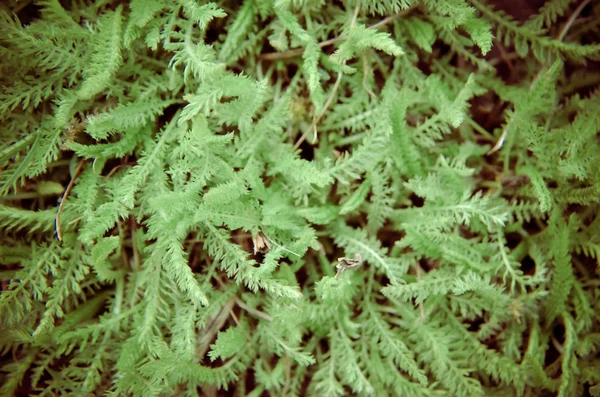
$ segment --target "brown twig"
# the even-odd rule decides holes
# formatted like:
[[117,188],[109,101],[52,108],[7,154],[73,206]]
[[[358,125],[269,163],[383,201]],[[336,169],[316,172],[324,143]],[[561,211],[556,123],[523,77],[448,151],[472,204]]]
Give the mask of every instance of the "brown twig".
[[62,197],[60,201],[59,207],[55,218],[56,234],[58,240],[62,242],[62,230],[61,226],[60,221],[61,214],[63,210],[64,204],[72,189],[75,181],[82,169],[85,162],[85,160],[81,160]]
[[557,38],[557,40],[562,41],[571,27],[575,21],[575,20],[586,6],[590,3],[591,0],[584,0],[574,11],[569,18],[561,30]]
[[229,309],[229,313],[232,318],[237,326],[241,325],[238,319],[233,310],[233,307]]

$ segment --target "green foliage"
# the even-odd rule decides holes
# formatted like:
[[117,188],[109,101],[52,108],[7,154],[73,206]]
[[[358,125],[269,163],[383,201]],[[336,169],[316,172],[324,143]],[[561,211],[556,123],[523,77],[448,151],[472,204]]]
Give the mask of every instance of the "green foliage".
[[237,327],[235,328],[230,328],[223,332],[219,332],[216,342],[211,347],[211,351],[209,352],[209,356],[212,362],[218,358],[225,360],[231,357],[241,349],[246,342],[245,337],[248,331],[246,327]]
[[600,301],[599,287],[600,240],[600,78],[598,74],[600,6],[589,1],[547,1],[539,10],[518,16],[508,3],[488,0],[403,0],[365,1],[253,0],[216,2],[187,0],[20,1],[0,6],[0,335],[0,395],[205,396],[228,390],[237,396],[470,396],[600,395]]

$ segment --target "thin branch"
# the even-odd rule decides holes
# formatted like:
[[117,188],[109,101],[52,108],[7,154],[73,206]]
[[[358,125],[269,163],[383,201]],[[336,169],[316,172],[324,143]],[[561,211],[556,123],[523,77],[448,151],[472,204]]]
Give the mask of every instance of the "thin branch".
[[[263,60],[269,60],[271,61],[292,58],[302,55],[305,49],[303,48],[295,48],[297,49],[285,50],[287,51],[275,52],[262,54],[258,57]],[[322,48],[329,46],[336,43],[346,37],[342,36],[338,36],[338,37],[331,39],[318,43],[319,47]]]
[[494,146],[487,153],[487,155],[490,155],[501,149],[508,134],[508,131],[511,125],[514,120],[514,115],[509,121],[504,128],[502,133],[500,137]]
[[503,45],[500,41],[496,41],[498,50],[499,50],[501,58],[508,67],[511,74],[515,74],[515,69],[511,59],[509,55]]
[[198,335],[196,354],[199,357],[204,357],[209,348],[210,344],[214,339],[217,334],[224,326],[230,315],[230,311],[234,303],[233,299],[230,299],[219,311],[217,314],[208,321],[207,325],[201,329]]
[[280,248],[285,251],[296,256],[300,258],[302,258],[303,257],[295,252],[294,252],[279,244],[270,238],[266,236],[265,236],[267,239],[268,240],[279,248]]
[[368,63],[367,58],[364,54],[362,57],[363,65],[363,78],[362,83],[363,87],[368,94],[372,97],[375,98],[376,96],[374,92],[368,87],[367,81],[370,69]]
[[322,110],[318,116],[313,117],[313,120],[311,124],[298,140],[294,146],[294,150],[298,149],[302,143],[306,138],[307,134],[313,131],[313,143],[316,143],[317,139],[317,133],[316,126],[325,113],[328,108],[331,104],[339,88],[339,87],[343,73],[338,71],[338,75],[331,92]]
[[[317,143],[317,131],[316,126],[319,121],[323,116],[328,108],[331,104],[339,88],[340,83],[343,75],[342,71],[340,71],[335,82],[331,92],[327,100],[318,116],[313,117],[313,121],[309,127],[301,136],[294,146],[294,150],[298,149],[303,141],[306,139],[306,136],[312,129],[313,133],[313,144]],[[350,27],[354,26],[357,20],[360,9],[360,4],[355,9],[353,16],[350,23]],[[342,63],[345,65],[345,61]]]
[[560,354],[564,354],[564,346],[560,344],[560,343],[553,334],[551,337],[551,339],[552,343],[555,348]]
[[585,7],[589,4],[591,0],[584,0],[574,11],[569,18],[561,30],[558,37],[556,38],[560,41],[562,41],[572,26],[576,19]]
[[[130,264],[129,257],[127,250],[124,244],[121,244],[121,254],[123,263],[125,267],[124,266],[125,269],[130,268]],[[120,238],[121,242],[125,240],[125,235],[123,227],[121,225],[121,220],[119,219],[116,224],[117,224],[118,234]]]
[[81,217],[76,218],[68,223],[69,226],[71,226],[71,225],[76,223],[84,219],[84,217],[83,216],[79,216]]
[[492,66],[497,66],[501,63],[504,62],[508,62],[513,60],[520,59],[521,57],[518,53],[514,52],[510,52],[512,53],[505,53],[505,54],[498,57],[493,58],[487,61]]
[[[269,315],[261,311],[246,304],[238,297],[234,296],[231,301],[242,309],[255,316],[263,319],[270,322],[274,319]],[[226,289],[226,285],[217,274],[214,274],[213,277],[219,284],[221,288]],[[234,317],[234,321],[239,325],[237,317]],[[227,309],[232,313],[231,308]]]
[[239,321],[233,310],[233,308],[230,308],[229,311],[230,315],[236,324],[236,326],[240,326],[240,322]]
[[72,189],[75,181],[82,169],[85,162],[85,160],[81,160],[62,197],[57,212],[55,220],[56,236],[59,241],[62,241],[62,230],[60,222],[60,218],[63,210],[64,204]]
[[136,272],[139,270],[141,265],[140,260],[140,254],[136,242],[136,222],[134,216],[129,218],[130,225],[130,229],[132,245],[133,258],[132,265],[133,270]]
[[[425,314],[423,301],[419,303],[419,308],[420,316],[421,320],[425,320],[426,315]],[[421,266],[417,263],[416,264],[416,277],[417,281],[420,281],[421,279],[421,274],[422,270]]]
[[[263,60],[272,60],[270,61],[292,58],[302,55],[305,49],[302,48],[293,49],[284,51],[261,54],[259,58]],[[407,14],[417,7],[417,5],[415,5],[385,18],[378,22],[367,27],[369,29],[377,29],[386,25]],[[342,40],[346,39],[347,36],[341,35],[334,38],[323,41],[318,44],[320,48],[323,48],[334,44]]]
[[236,297],[235,296],[234,301],[238,306],[254,316],[258,317],[270,322],[274,319],[269,315],[244,303],[241,299],[240,299]]
[[354,26],[357,20],[360,10],[360,4],[356,6],[353,15],[350,25],[352,27]]

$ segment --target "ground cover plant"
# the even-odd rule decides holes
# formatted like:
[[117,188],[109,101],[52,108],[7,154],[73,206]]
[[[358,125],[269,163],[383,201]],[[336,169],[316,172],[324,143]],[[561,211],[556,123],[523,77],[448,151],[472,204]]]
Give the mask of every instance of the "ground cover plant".
[[22,0],[3,3],[0,15],[0,395],[79,396],[600,396],[600,271],[600,140],[600,3],[591,1],[393,0],[254,0],[209,2],[193,0]]

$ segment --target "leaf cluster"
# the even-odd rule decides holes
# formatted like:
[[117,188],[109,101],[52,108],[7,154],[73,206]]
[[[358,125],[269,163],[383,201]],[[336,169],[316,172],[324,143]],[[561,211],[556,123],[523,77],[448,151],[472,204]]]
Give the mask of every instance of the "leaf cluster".
[[600,271],[600,140],[600,78],[597,72],[600,6],[588,1],[549,1],[522,22],[497,2],[478,0],[397,0],[369,1],[255,0],[210,2],[189,0],[73,1],[43,0],[0,6],[0,21],[0,285],[0,395],[199,396],[227,389],[240,396],[280,395],[377,396],[600,395]]

